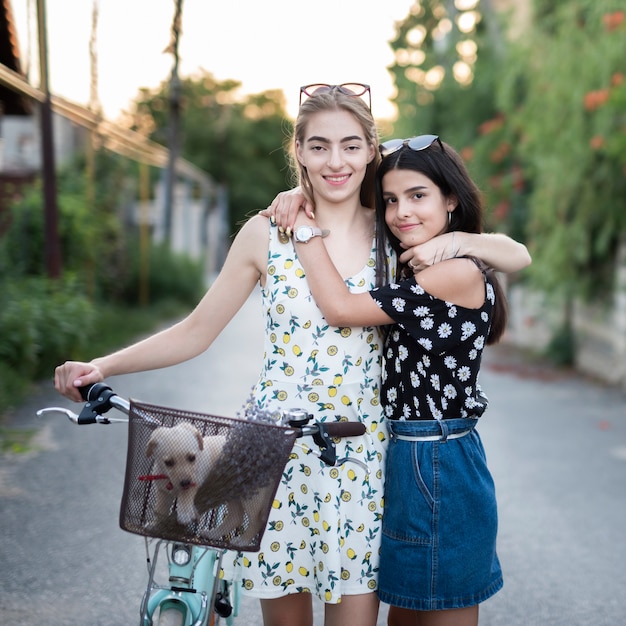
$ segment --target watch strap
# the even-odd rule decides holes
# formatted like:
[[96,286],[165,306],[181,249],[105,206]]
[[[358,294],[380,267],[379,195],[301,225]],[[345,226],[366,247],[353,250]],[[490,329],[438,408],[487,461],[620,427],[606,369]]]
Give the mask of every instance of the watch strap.
[[[330,230],[326,229],[321,229],[317,227],[301,226],[295,230],[294,235],[294,240],[300,243],[308,243],[313,237],[320,236],[323,238],[330,234]],[[301,229],[306,229],[311,232],[311,236],[305,240],[298,238],[297,233]]]

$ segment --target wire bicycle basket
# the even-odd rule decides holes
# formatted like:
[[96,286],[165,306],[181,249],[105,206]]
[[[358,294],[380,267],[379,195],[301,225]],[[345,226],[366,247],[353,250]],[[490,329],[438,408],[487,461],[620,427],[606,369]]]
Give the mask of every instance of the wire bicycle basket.
[[[296,438],[295,429],[264,422],[216,416],[130,401],[127,459],[119,522],[122,529],[135,534],[186,543],[239,551],[258,552],[276,491]],[[194,437],[201,440],[198,450],[189,443]],[[192,510],[194,519],[188,519]]]

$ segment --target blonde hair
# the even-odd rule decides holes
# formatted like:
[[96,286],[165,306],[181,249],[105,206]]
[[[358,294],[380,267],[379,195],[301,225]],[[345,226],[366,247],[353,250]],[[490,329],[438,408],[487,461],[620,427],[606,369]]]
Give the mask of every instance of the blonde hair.
[[301,165],[296,156],[296,143],[304,144],[307,124],[312,116],[317,113],[336,110],[349,112],[361,126],[367,142],[375,148],[375,157],[367,166],[360,193],[360,201],[363,206],[374,209],[375,201],[376,171],[380,161],[380,157],[378,149],[379,141],[379,136],[375,121],[368,106],[360,97],[343,93],[337,87],[332,89],[314,94],[306,99],[301,105],[293,129],[292,135],[289,141],[287,153],[295,181],[310,202],[314,203],[313,188],[306,169]]

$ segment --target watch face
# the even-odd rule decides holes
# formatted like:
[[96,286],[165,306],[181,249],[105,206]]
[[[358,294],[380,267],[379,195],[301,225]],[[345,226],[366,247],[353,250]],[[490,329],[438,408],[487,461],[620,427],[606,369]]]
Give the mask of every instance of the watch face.
[[312,228],[307,226],[303,226],[298,228],[296,232],[296,237],[297,241],[302,242],[308,242],[311,238],[313,233]]

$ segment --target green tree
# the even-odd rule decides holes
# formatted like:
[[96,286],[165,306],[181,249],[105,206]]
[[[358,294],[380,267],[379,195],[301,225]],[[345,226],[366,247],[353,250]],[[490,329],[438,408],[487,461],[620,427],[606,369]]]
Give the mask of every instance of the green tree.
[[398,24],[395,38],[390,42],[396,59],[389,68],[397,90],[396,104],[399,112],[398,119],[394,125],[394,135],[406,137],[419,134],[436,133],[451,144],[460,148],[471,144],[477,132],[478,118],[486,119],[495,113],[493,98],[496,78],[494,70],[503,44],[500,24],[489,3],[470,0],[461,3],[437,0],[422,0],[414,3],[405,19]]
[[527,197],[528,213],[527,230],[534,261],[530,270],[535,282],[547,291],[580,296],[611,294],[616,248],[626,229],[625,125],[624,64],[626,57],[626,24],[622,2],[618,0],[571,0],[563,3],[537,2],[536,12],[540,17],[510,51],[505,73],[501,74],[497,98],[503,124],[499,131],[504,139],[511,142],[511,153],[523,171],[522,177],[530,181]]
[[[279,91],[267,91],[260,94],[239,97],[238,90],[241,84],[235,80],[218,81],[209,73],[204,72],[201,76],[181,78],[182,101],[181,128],[181,156],[208,173],[219,183],[225,185],[228,191],[232,229],[251,212],[265,207],[278,191],[284,190],[289,184],[284,150],[286,113],[284,95]],[[144,90],[136,102],[135,127],[149,133],[150,139],[167,146],[168,85],[165,81],[154,91]]]

